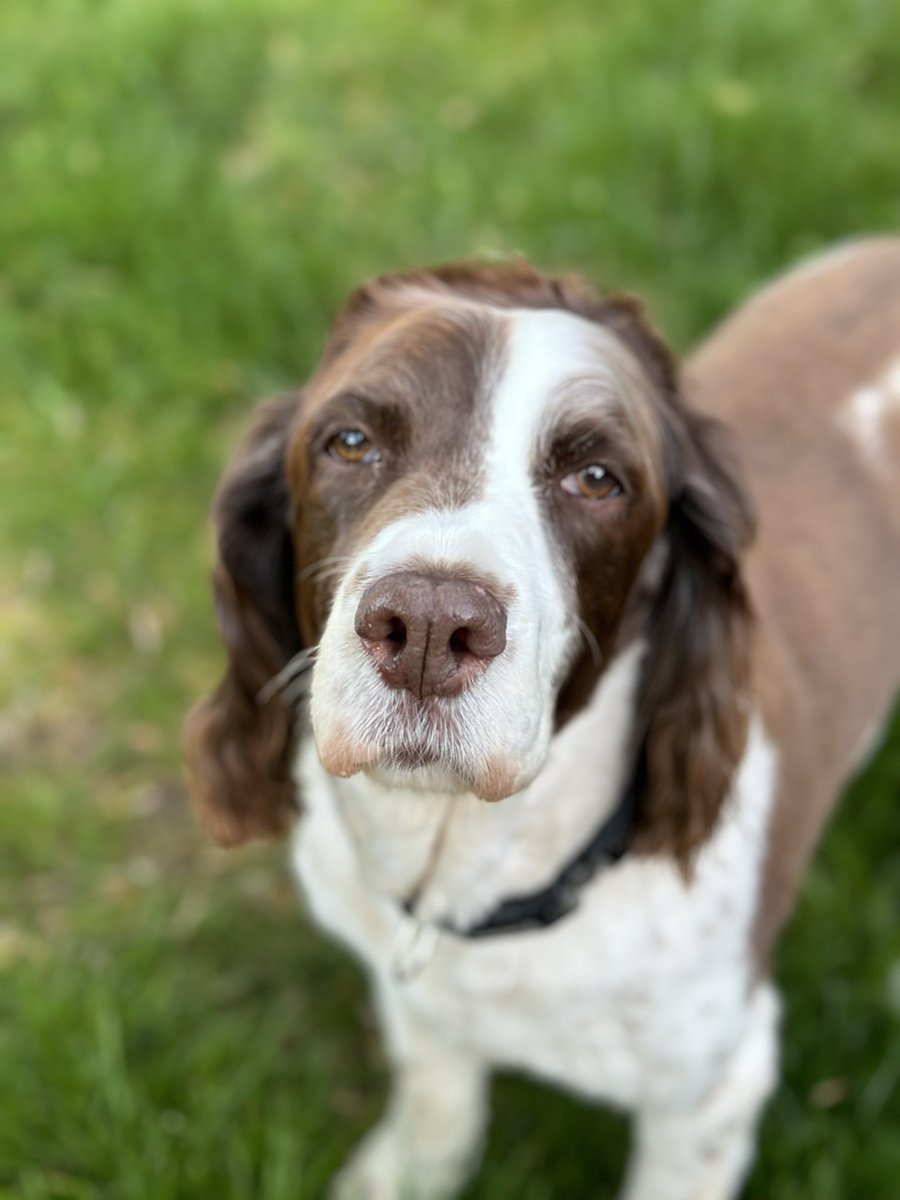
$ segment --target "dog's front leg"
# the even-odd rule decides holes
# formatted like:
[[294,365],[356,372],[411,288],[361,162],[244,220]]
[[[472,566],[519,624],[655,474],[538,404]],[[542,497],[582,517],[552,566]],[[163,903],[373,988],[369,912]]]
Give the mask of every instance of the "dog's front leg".
[[486,1065],[463,1049],[442,1039],[436,1030],[413,1013],[403,995],[402,985],[386,979],[376,986],[378,1005],[393,1073],[391,1097],[386,1113],[353,1154],[332,1185],[330,1200],[445,1200],[457,1194],[473,1170],[481,1150],[488,1109],[488,1073]]
[[777,1080],[777,1044],[778,1000],[772,985],[759,985],[752,998],[744,1034],[725,1070],[703,1102],[693,1108],[681,1109],[646,1107],[635,1115],[634,1144],[622,1200],[732,1200],[738,1193],[752,1155],[756,1124],[760,1113]]

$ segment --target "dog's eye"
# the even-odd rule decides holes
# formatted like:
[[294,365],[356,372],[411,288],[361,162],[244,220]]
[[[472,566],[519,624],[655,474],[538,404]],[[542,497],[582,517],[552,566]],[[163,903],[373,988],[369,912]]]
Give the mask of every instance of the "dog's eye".
[[565,491],[572,495],[594,500],[603,500],[612,498],[621,494],[622,488],[617,479],[605,468],[599,464],[591,464],[561,479],[561,485]]
[[349,429],[340,431],[329,439],[326,445],[326,451],[333,458],[349,463],[357,464],[362,463],[366,464],[373,463],[379,460],[381,456],[379,451],[365,434],[360,429]]

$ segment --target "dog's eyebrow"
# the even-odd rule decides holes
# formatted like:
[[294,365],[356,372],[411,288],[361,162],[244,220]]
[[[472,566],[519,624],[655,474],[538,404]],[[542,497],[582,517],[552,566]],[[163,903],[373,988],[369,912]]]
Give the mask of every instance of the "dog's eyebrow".
[[381,356],[362,365],[349,378],[345,375],[333,392],[327,395],[323,402],[323,407],[334,407],[343,403],[350,407],[379,409],[390,404],[400,407],[415,407],[434,384],[435,362],[402,349],[394,354]]
[[407,412],[411,403],[409,397],[399,388],[367,386],[338,391],[324,399],[319,407],[319,413],[323,421],[327,422],[342,413],[368,419],[382,419],[401,416]]
[[614,368],[599,368],[574,373],[556,385],[552,393],[552,402],[555,408],[575,411],[608,412],[621,413],[627,406],[621,382]]
[[322,402],[309,427],[308,440],[313,442],[324,435],[329,429],[334,430],[336,424],[357,421],[368,426],[373,434],[402,442],[408,434],[410,419],[410,402],[399,398],[397,393],[378,395],[371,391],[354,390],[338,391]]
[[633,425],[627,414],[627,405],[611,376],[601,371],[576,374],[555,386],[548,396],[544,419],[539,432],[538,454],[546,454],[563,445],[570,448],[574,442],[607,437],[611,434],[626,432]]
[[560,382],[553,390],[548,400],[547,415],[536,448],[537,462],[562,462],[579,452],[595,448],[614,446],[618,457],[632,467],[640,467],[652,478],[657,436],[647,397],[614,365],[581,371]]
[[619,413],[605,414],[601,412],[592,418],[586,413],[580,413],[571,418],[554,424],[540,444],[534,465],[537,475],[572,467],[591,453],[605,458],[614,460],[620,470],[635,471],[642,465],[643,457],[636,445],[629,426]]
[[378,389],[374,388],[370,389],[353,388],[340,390],[326,398],[321,405],[322,411],[330,411],[339,408],[343,408],[365,412],[372,408],[378,408],[384,405],[386,401],[386,396],[378,393]]
[[621,423],[599,425],[578,421],[573,423],[565,422],[555,428],[549,443],[552,456],[561,453],[574,457],[590,452],[609,443],[612,434],[621,427]]

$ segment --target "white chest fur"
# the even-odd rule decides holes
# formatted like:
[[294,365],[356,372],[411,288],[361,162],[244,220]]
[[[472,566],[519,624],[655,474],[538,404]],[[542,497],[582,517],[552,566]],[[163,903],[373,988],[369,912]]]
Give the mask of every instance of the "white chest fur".
[[[397,901],[412,886],[421,886],[419,915],[465,923],[483,915],[502,898],[547,884],[613,806],[621,785],[621,763],[604,775],[600,767],[611,746],[622,745],[622,728],[608,728],[609,740],[584,716],[555,740],[561,755],[550,760],[533,788],[494,807],[469,797],[441,798],[388,792],[362,780],[338,781],[324,773],[311,747],[299,764],[306,811],[296,830],[294,862],[315,919],[355,951],[392,997],[441,1029],[448,1040],[491,1064],[522,1068],[618,1105],[692,1103],[707,1089],[741,1032],[753,970],[749,944],[774,781],[775,754],[756,721],[720,826],[699,855],[689,882],[670,859],[628,856],[586,886],[577,911],[546,930],[468,940],[433,929],[424,967],[399,979],[398,954],[410,927]],[[637,657],[607,674],[609,704],[591,705],[590,713],[627,711]]]
[[374,891],[401,901],[415,893],[417,914],[423,921],[444,921],[465,929],[507,897],[539,890],[554,878],[561,864],[579,850],[619,802],[626,768],[621,749],[626,743],[643,645],[637,642],[612,662],[591,704],[553,740],[547,761],[534,784],[504,802],[489,805],[470,794],[450,795],[382,787],[360,774],[348,780],[324,780],[314,759],[304,770],[304,781],[317,793],[326,787],[351,840],[361,874]]

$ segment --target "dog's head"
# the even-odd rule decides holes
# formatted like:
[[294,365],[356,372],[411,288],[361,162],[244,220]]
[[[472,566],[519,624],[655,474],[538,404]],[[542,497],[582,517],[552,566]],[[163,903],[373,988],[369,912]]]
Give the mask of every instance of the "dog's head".
[[225,680],[192,714],[186,740],[195,801],[215,836],[226,844],[281,830],[297,810],[291,777],[295,715],[271,682],[313,661],[310,714],[319,757],[328,771],[341,777],[363,771],[392,786],[467,791],[496,802],[525,787],[540,772],[555,730],[587,701],[609,661],[635,638],[646,643],[634,722],[634,752],[641,765],[640,827],[644,846],[669,847],[682,858],[710,832],[744,742],[748,620],[739,562],[751,526],[745,503],[707,422],[684,409],[671,356],[632,298],[601,299],[575,279],[549,278],[518,262],[507,266],[454,266],[383,278],[357,291],[337,320],[316,373],[301,392],[263,408],[223,481],[216,506],[219,552],[215,583],[219,621],[229,657]]

